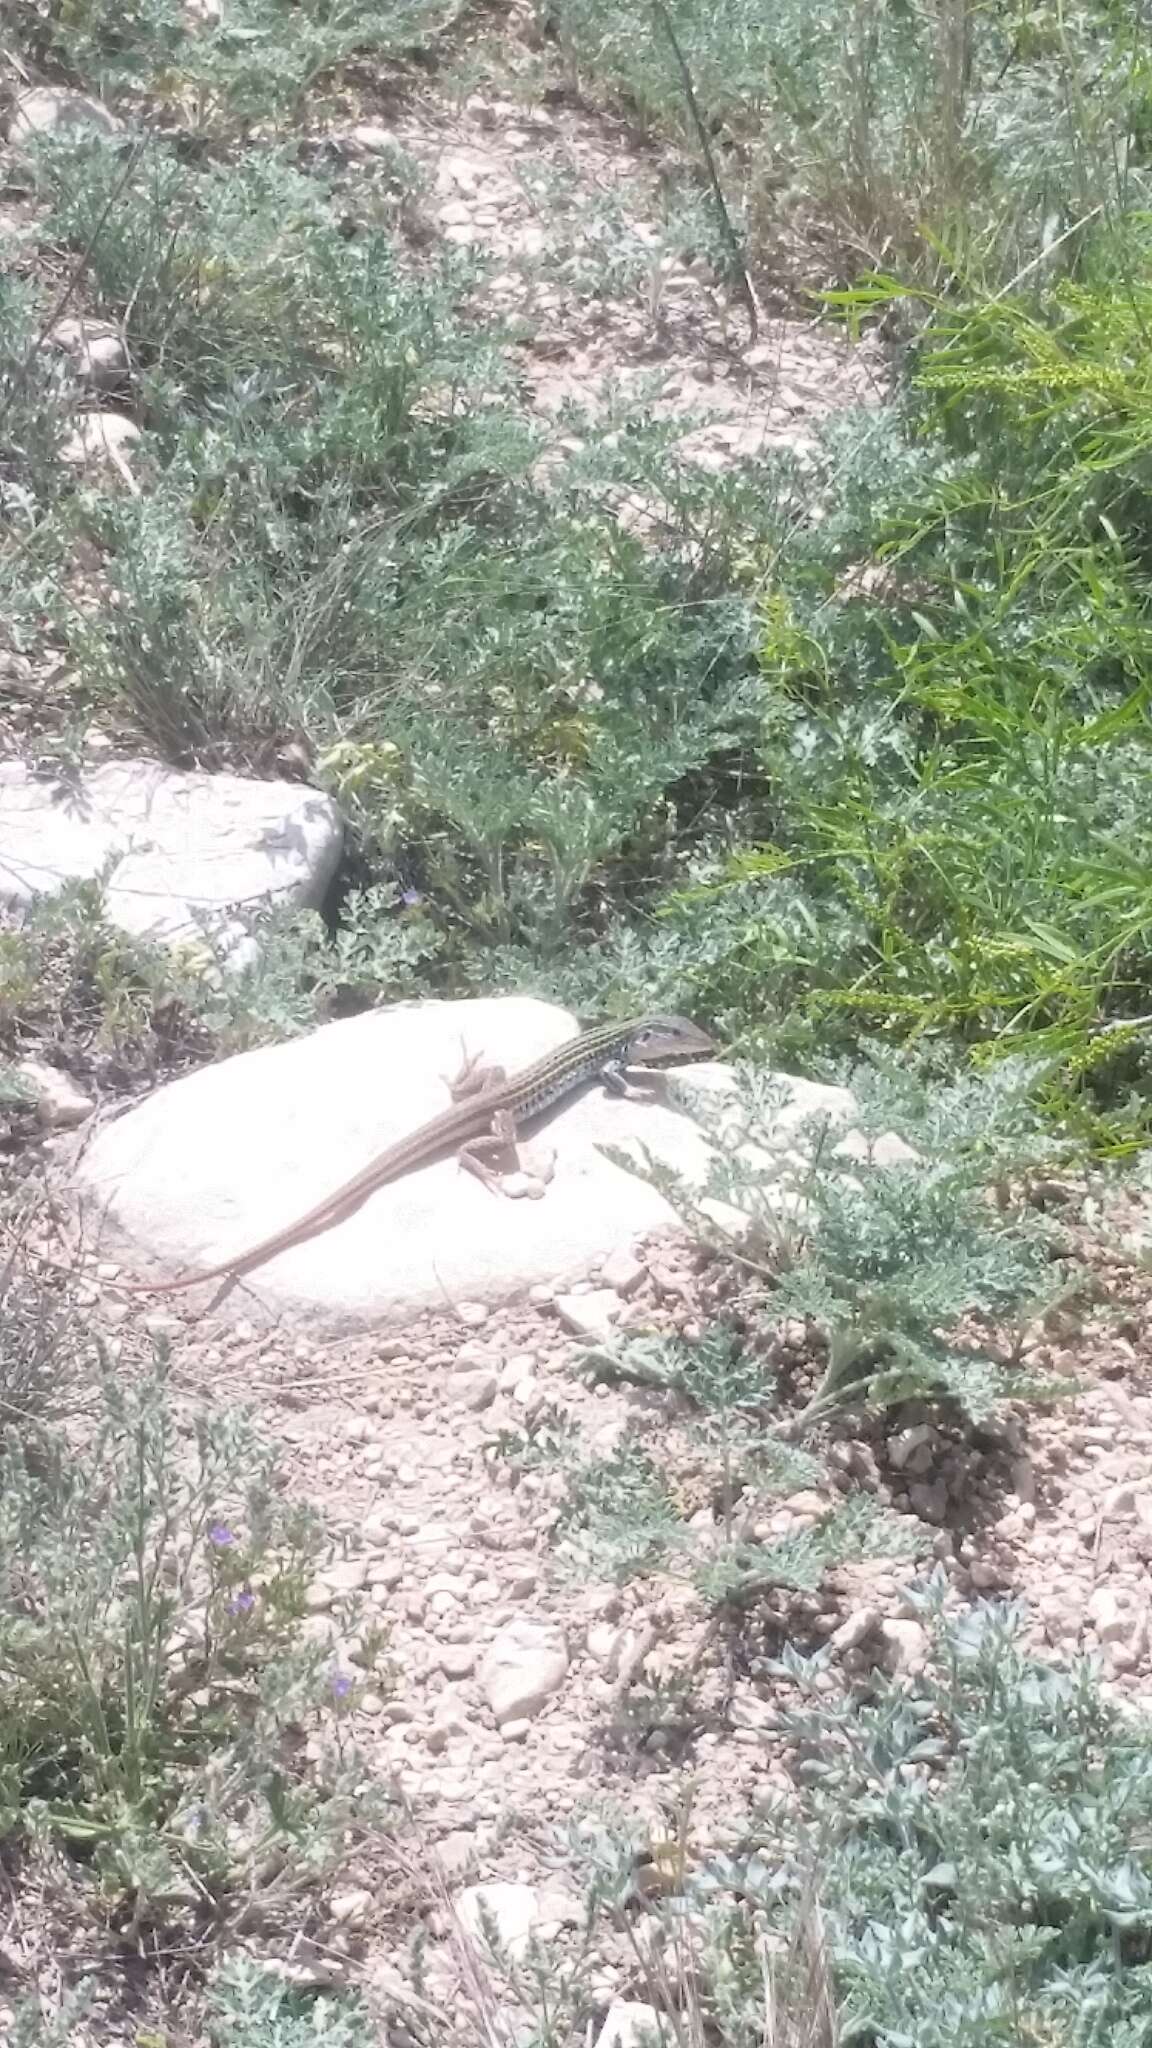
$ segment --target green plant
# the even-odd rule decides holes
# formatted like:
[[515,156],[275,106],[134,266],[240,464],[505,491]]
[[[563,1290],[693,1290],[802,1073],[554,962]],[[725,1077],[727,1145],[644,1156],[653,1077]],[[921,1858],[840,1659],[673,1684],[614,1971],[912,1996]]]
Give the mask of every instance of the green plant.
[[1102,2048],[1106,2041],[1138,2048],[1152,2017],[1152,1975],[1147,1960],[1152,1901],[1144,1854],[1152,1797],[1152,1742],[1147,1721],[1106,1700],[1088,1663],[1065,1668],[1038,1663],[1019,1647],[1020,1616],[1007,1609],[982,1608],[938,1623],[934,1661],[913,1681],[873,1677],[865,1694],[839,1699],[814,1687],[825,1657],[787,1657],[779,1672],[800,1697],[787,1711],[788,1734],[798,1750],[796,1803],[776,1806],[752,1823],[743,1856],[715,1859],[688,1888],[708,1924],[705,1982],[728,2002],[726,2039],[756,2041],[757,1979],[738,1963],[752,1963],[758,1943],[811,1909],[813,1868],[841,2041],[940,2048],[1041,2040],[1058,2048]]
[[32,63],[61,65],[107,98],[147,96],[155,108],[183,120],[194,135],[224,144],[280,131],[300,120],[308,95],[314,99],[349,60],[384,59],[436,41],[457,14],[456,0],[389,0],[388,6],[368,5],[365,0],[305,0],[298,6],[283,0],[242,0],[217,15],[192,16],[172,0],[25,0],[14,0],[8,26],[16,45]]
[[[323,777],[349,807],[377,876],[404,875],[461,954],[477,941],[560,954],[575,921],[595,923],[598,902],[670,857],[681,829],[679,791],[697,819],[714,763],[746,717],[740,699],[750,666],[749,616],[720,595],[735,524],[716,529],[712,490],[686,470],[653,474],[661,430],[572,464],[561,490],[532,478],[546,443],[507,401],[495,352],[447,315],[453,271],[419,282],[404,273],[383,231],[342,238],[321,182],[271,162],[196,173],[153,153],[109,211],[103,158],[47,163],[58,232],[90,248],[91,283],[109,313],[126,315],[163,467],[146,497],[77,501],[73,518],[102,553],[114,601],[82,618],[62,593],[55,616],[94,704],[123,705],[172,758],[265,760],[276,743],[302,730],[316,738]],[[642,481],[666,512],[670,537],[658,553],[615,520],[612,498]],[[760,524],[778,514],[761,496]]]
[[79,1401],[88,1344],[85,1323],[63,1276],[40,1277],[29,1255],[28,1242],[40,1220],[38,1199],[12,1189],[0,1203],[0,1442],[31,1443],[40,1427],[52,1423]]
[[[857,0],[850,7],[783,4],[767,12],[750,0],[705,7],[682,3],[668,10],[683,68],[645,0],[550,0],[546,10],[572,78],[613,87],[643,126],[668,133],[714,178],[709,153],[743,189],[753,265],[776,283],[782,266],[795,273],[798,234],[810,250],[810,268],[849,283],[863,268],[889,264],[921,276],[960,274],[1000,283],[1046,251],[1053,262],[1076,254],[1080,241],[1060,237],[1083,218],[1140,206],[1146,187],[1149,70],[1134,26],[1107,6],[1034,9],[1024,24],[1009,12],[948,0],[921,11]],[[684,93],[685,68],[692,82],[696,116]]]
[[57,895],[34,897],[0,934],[0,1050],[13,1059],[33,1050],[82,1075],[153,1077],[159,1067],[205,1045],[191,1019],[182,1019],[172,1008],[178,971],[163,952],[127,935],[104,918],[102,886],[95,882],[68,886]]
[[82,1994],[74,1994],[66,1999],[54,2014],[46,2015],[40,2005],[24,2000],[16,2004],[7,2038],[12,2048],[72,2048],[77,2038],[76,2028],[85,2016],[87,2001]]
[[[891,1068],[874,1076],[859,1068],[852,1076],[859,1106],[854,1135],[844,1128],[843,1109],[789,1115],[787,1084],[748,1073],[738,1101],[694,1108],[717,1152],[702,1191],[648,1157],[645,1175],[672,1200],[702,1243],[754,1278],[743,1311],[759,1333],[799,1317],[823,1354],[818,1382],[806,1399],[771,1422],[775,1435],[802,1435],[847,1401],[883,1408],[914,1398],[950,1398],[978,1422],[1004,1400],[1053,1391],[1018,1368],[1013,1336],[1062,1290],[1050,1228],[1026,1204],[1012,1175],[1026,1159],[1050,1155],[1054,1143],[1038,1130],[1027,1105],[1034,1074],[1001,1069],[991,1080],[920,1087]],[[770,1414],[779,1400],[772,1373],[748,1361],[745,1399],[756,1402],[756,1371],[763,1373],[758,1405]]]
[[573,1568],[580,1574],[590,1567],[622,1580],[665,1564],[670,1555],[683,1548],[686,1533],[676,1503],[674,1490],[651,1453],[634,1441],[626,1441],[614,1455],[572,1463],[569,1475],[569,1493],[560,1524],[560,1536]]
[[[910,394],[886,425],[843,423],[829,438],[822,471],[830,515],[775,555],[765,573],[761,763],[770,791],[762,840],[697,858],[695,877],[662,907],[670,954],[692,947],[694,1005],[745,1028],[758,1000],[778,1013],[756,1036],[762,1048],[808,1066],[876,1031],[987,1062],[1017,1051],[1047,1063],[1046,1108],[1107,1152],[1142,1143],[1149,1048],[1146,868],[1148,636],[1146,293],[1138,281],[1145,231],[1133,221],[1095,249],[1093,279],[1032,297],[920,297],[929,321],[913,348]],[[892,308],[899,288],[887,277],[836,298],[855,319]]]
[[[1042,1664],[1021,1648],[1022,1613],[988,1605],[950,1617],[940,1612],[944,1586],[932,1580],[916,1596],[933,1635],[930,1662],[913,1677],[873,1674],[854,1692],[828,1686],[829,1652],[787,1653],[766,1671],[790,1760],[791,1789],[758,1801],[737,1847],[719,1851],[697,1838],[687,1806],[670,1841],[644,1842],[635,1823],[598,1816],[573,1833],[566,1858],[583,1873],[590,1930],[606,1925],[633,1940],[640,1996],[694,2029],[689,2037],[759,2048],[767,2037],[797,2048],[989,2048],[1042,2041],[1049,2048],[1142,2048],[1152,2016],[1152,1896],[1145,1856],[1152,1798],[1152,1726],[1106,1697],[1090,1664]],[[635,1871],[640,1859],[655,1864],[664,1882],[647,1890],[645,1920],[636,1926]]]
[[207,2034],[213,2048],[361,2048],[374,2036],[369,2011],[357,1996],[304,1995],[286,1986],[275,1974],[247,1957],[236,1956],[216,1970],[207,1988]]
[[714,1607],[747,1608],[775,1591],[808,1592],[818,1588],[826,1572],[846,1563],[854,1564],[874,1557],[894,1561],[913,1559],[924,1547],[924,1537],[912,1525],[886,1512],[872,1496],[858,1493],[827,1512],[815,1527],[790,1533],[771,1543],[740,1535],[700,1562],[694,1578],[703,1598]]
[[[913,1528],[885,1513],[871,1497],[859,1494],[828,1510],[816,1526],[769,1543],[750,1534],[755,1519],[791,1491],[824,1475],[823,1465],[748,1428],[736,1454],[729,1434],[718,1448],[715,1431],[706,1425],[685,1429],[694,1464],[714,1473],[713,1491],[720,1520],[714,1532],[703,1535],[689,1527],[675,1450],[630,1433],[611,1455],[588,1458],[563,1438],[539,1445],[535,1462],[564,1471],[568,1488],[557,1522],[557,1555],[562,1571],[582,1579],[592,1573],[621,1581],[659,1573],[689,1578],[709,1606],[747,1604],[771,1590],[812,1590],[832,1566],[870,1556],[900,1557],[915,1554],[918,1538]],[[505,1439],[502,1453],[520,1464],[519,1446]],[[632,1377],[626,1351],[619,1377]]]
[[0,1549],[0,1832],[11,1842],[59,1844],[89,1868],[108,1901],[134,1900],[136,1913],[226,1908],[249,1892],[265,1914],[316,1882],[352,1816],[348,1785],[338,1767],[326,1781],[293,1761],[289,1732],[335,1701],[330,1652],[303,1637],[304,1593],[321,1537],[315,1518],[278,1496],[273,1460],[242,1419],[222,1411],[180,1417],[159,1371],[129,1390],[108,1370],[85,1428],[10,1432],[3,1450]]
[[271,918],[253,962],[240,967],[228,957],[222,937],[207,920],[201,938],[175,950],[130,936],[106,918],[101,884],[84,882],[32,900],[0,935],[0,1050],[13,1058],[34,1051],[82,1077],[109,1084],[150,1080],[186,1065],[191,1058],[238,1050],[301,1029],[316,1019],[323,998],[315,992],[323,957],[318,922],[304,916]]

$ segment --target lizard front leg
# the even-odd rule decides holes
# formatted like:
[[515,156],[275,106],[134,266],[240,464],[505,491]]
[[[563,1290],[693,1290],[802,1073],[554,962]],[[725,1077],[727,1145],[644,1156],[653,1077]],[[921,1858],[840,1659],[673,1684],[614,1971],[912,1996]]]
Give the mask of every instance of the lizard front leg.
[[627,1071],[621,1063],[612,1060],[602,1068],[600,1077],[606,1092],[621,1099],[650,1103],[657,1091],[651,1087],[638,1087],[629,1080]]

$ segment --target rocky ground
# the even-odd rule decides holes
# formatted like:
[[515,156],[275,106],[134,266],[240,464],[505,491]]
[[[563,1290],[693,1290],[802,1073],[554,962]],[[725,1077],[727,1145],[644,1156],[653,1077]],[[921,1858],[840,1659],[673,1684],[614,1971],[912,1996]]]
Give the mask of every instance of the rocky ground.
[[[93,1270],[90,1297],[117,1342],[159,1335],[172,1345],[176,1382],[190,1393],[256,1401],[265,1427],[285,1448],[288,1483],[324,1511],[335,1541],[311,1591],[312,1630],[330,1645],[358,1745],[398,1803],[400,1856],[415,1853],[420,1881],[398,1885],[391,1847],[385,1883],[378,1850],[353,1857],[333,1902],[331,1939],[298,1944],[291,1964],[300,1981],[355,1981],[401,2004],[417,1983],[442,2006],[464,1997],[463,1960],[448,1901],[475,1920],[477,1887],[510,1937],[532,1928],[562,1956],[579,1950],[606,2000],[644,1997],[644,1975],[627,1943],[609,1937],[589,1956],[580,1933],[580,1883],[559,1849],[567,1831],[610,1809],[636,1840],[638,1870],[682,1838],[689,1812],[693,1858],[740,1845],[755,1807],[788,1789],[797,1757],[780,1728],[791,1685],[773,1662],[784,1645],[833,1652],[818,1685],[830,1692],[880,1669],[913,1674],[924,1662],[928,1638],[913,1590],[935,1566],[946,1574],[951,1604],[1004,1596],[1027,1604],[1030,1644],[1041,1656],[1098,1655],[1108,1688],[1134,1705],[1152,1703],[1146,1562],[1152,1553],[1152,1402],[1147,1283],[1129,1255],[1091,1253],[1095,1306],[1063,1310],[1030,1337],[1026,1361],[1067,1386],[1054,1409],[1020,1405],[1001,1427],[982,1435],[924,1408],[846,1421],[818,1445],[824,1476],[786,1497],[743,1496],[740,1523],[761,1540],[816,1527],[847,1491],[864,1490],[891,1507],[904,1540],[885,1556],[831,1570],[813,1594],[775,1592],[725,1620],[667,1565],[621,1581],[565,1527],[566,1472],[637,1434],[659,1462],[697,1555],[726,1540],[732,1520],[717,1499],[717,1473],[694,1443],[684,1405],[663,1393],[590,1384],[579,1363],[607,1290],[617,1295],[633,1332],[692,1332],[717,1309],[718,1274],[686,1245],[663,1239],[562,1297],[543,1287],[519,1309],[487,1312],[477,1303],[415,1323],[407,1334],[328,1347],[241,1321],[205,1323],[166,1307],[127,1329],[109,1266]],[[563,1459],[524,1459],[524,1442],[565,1444]],[[783,1335],[802,1354],[804,1332]]]
[[573,106],[509,99],[478,92],[453,105],[430,93],[411,96],[379,118],[336,128],[323,138],[323,147],[347,163],[352,203],[366,207],[397,149],[419,166],[424,178],[407,217],[427,239],[476,250],[490,261],[476,298],[478,315],[508,325],[523,396],[533,411],[554,419],[570,406],[597,417],[615,400],[645,400],[654,416],[676,426],[679,451],[713,470],[781,447],[803,452],[819,423],[846,406],[877,403],[889,385],[885,348],[873,337],[855,346],[836,328],[818,326],[795,310],[762,313],[753,335],[746,312],[716,280],[715,227],[698,205],[691,219],[667,190],[670,165],[654,150],[644,151],[622,125]]

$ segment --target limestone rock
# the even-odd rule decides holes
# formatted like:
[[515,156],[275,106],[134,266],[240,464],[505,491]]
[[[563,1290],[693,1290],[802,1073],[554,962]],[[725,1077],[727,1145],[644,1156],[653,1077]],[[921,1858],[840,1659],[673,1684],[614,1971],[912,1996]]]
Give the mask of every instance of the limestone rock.
[[926,1630],[915,1620],[885,1619],[880,1621],[876,1632],[882,1646],[881,1657],[886,1669],[896,1675],[913,1675],[922,1670],[927,1660],[929,1641]]
[[492,1882],[467,1887],[455,1897],[454,1906],[458,1919],[475,1942],[490,1953],[503,1954],[514,1960],[520,1959],[528,1947],[539,1918],[538,1896],[533,1886],[509,1882]]
[[218,928],[220,946],[238,951],[243,935],[234,913],[278,901],[313,906],[321,901],[340,858],[343,831],[330,800],[300,785],[200,773],[179,773],[145,760],[117,760],[72,776],[40,776],[19,761],[0,763],[0,901],[17,907],[37,894],[54,893],[70,882],[106,875],[105,898],[108,919],[130,933],[174,945],[202,939],[201,917]]
[[111,111],[96,99],[67,88],[46,86],[32,88],[18,96],[8,130],[9,140],[15,143],[25,142],[39,135],[60,135],[68,132],[84,131],[111,136],[119,132],[121,125]]
[[640,1287],[647,1276],[648,1270],[647,1265],[628,1248],[618,1248],[603,1265],[600,1275],[605,1287],[627,1299]]
[[356,1927],[362,1926],[372,1907],[372,1895],[367,1889],[355,1888],[332,1896],[329,1905],[330,1917],[335,1924]]
[[611,1287],[583,1293],[557,1296],[556,1309],[565,1328],[575,1335],[593,1342],[605,1341],[611,1334],[612,1328],[620,1313],[620,1298]]
[[33,1092],[39,1122],[50,1128],[69,1128],[84,1122],[94,1111],[95,1103],[65,1072],[44,1062],[28,1059],[18,1063],[16,1071]]
[[596,2038],[596,2048],[658,2048],[675,2038],[667,2021],[663,2021],[654,2007],[641,2001],[621,2000],[613,2003]]
[[72,432],[59,448],[60,459],[73,467],[84,469],[112,468],[138,493],[139,488],[128,462],[128,455],[140,438],[140,429],[130,418],[114,411],[94,411],[81,414],[74,420]]
[[496,1374],[490,1371],[478,1370],[454,1375],[450,1391],[452,1400],[471,1412],[479,1413],[491,1406],[497,1395],[498,1383]]
[[480,1669],[480,1681],[498,1726],[536,1716],[548,1698],[562,1686],[568,1669],[568,1651],[560,1633],[549,1624],[521,1617],[506,1624],[491,1644]]
[[58,320],[46,336],[48,345],[62,352],[68,359],[79,382],[92,392],[102,392],[113,388],[126,377],[129,367],[128,351],[121,331],[109,323],[77,316]]
[[366,154],[386,154],[396,151],[399,147],[395,131],[379,123],[362,123],[353,127],[350,133],[350,140],[357,149]]
[[[459,1069],[462,1043],[516,1070],[574,1033],[566,1013],[532,1000],[509,999],[402,1006],[338,1022],[291,1043],[238,1056],[173,1083],[100,1133],[82,1163],[79,1184],[109,1233],[118,1232],[179,1270],[211,1263],[293,1222],[389,1146],[449,1105],[444,1078]],[[447,1302],[506,1301],[561,1273],[574,1280],[619,1240],[673,1227],[674,1213],[659,1194],[603,1157],[596,1141],[623,1141],[633,1132],[699,1177],[709,1157],[690,1120],[655,1105],[626,1102],[592,1089],[550,1118],[547,1131],[560,1150],[557,1173],[542,1202],[508,1202],[462,1170],[451,1153],[379,1190],[345,1219],[247,1274],[228,1299],[236,1310],[291,1307],[330,1329],[369,1327]]]
[[563,1895],[520,1883],[494,1881],[468,1886],[455,1896],[453,1903],[457,1919],[479,1947],[514,1960],[522,1958],[532,1940],[546,1940],[573,1917],[570,1903]]
[[1084,1615],[1095,1631],[1099,1641],[1106,1643],[1121,1641],[1129,1632],[1133,1624],[1132,1595],[1125,1589],[1118,1589],[1108,1586],[1098,1586],[1091,1592]]
[[836,1629],[829,1638],[830,1648],[841,1654],[856,1649],[878,1630],[881,1620],[880,1612],[876,1607],[866,1605],[854,1611]]

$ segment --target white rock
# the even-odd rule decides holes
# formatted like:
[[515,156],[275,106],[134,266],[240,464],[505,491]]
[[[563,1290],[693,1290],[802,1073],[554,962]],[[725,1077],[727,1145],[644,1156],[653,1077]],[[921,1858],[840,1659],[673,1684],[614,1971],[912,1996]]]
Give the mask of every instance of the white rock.
[[707,1116],[734,1143],[747,1163],[771,1169],[788,1157],[788,1141],[799,1125],[810,1119],[826,1120],[833,1132],[840,1131],[834,1156],[858,1162],[870,1156],[879,1164],[894,1164],[915,1160],[914,1149],[891,1133],[869,1142],[851,1126],[857,1107],[849,1089],[780,1075],[773,1077],[781,1093],[755,1143],[747,1138],[741,1086],[733,1067],[706,1061],[676,1074],[674,1088],[688,1109]]
[[1132,1628],[1131,1596],[1107,1586],[1099,1586],[1093,1590],[1086,1604],[1085,1615],[1101,1642],[1114,1642],[1122,1640]]
[[95,1109],[95,1101],[82,1091],[68,1074],[46,1063],[30,1059],[19,1062],[16,1070],[35,1095],[38,1120],[44,1125],[53,1128],[68,1128],[83,1122]]
[[470,1412],[479,1413],[491,1406],[496,1396],[498,1388],[497,1374],[490,1371],[476,1371],[457,1374],[452,1380],[450,1386],[451,1397]]
[[865,1606],[852,1613],[833,1633],[829,1639],[830,1647],[840,1653],[857,1648],[878,1628],[881,1620],[880,1610],[872,1606]]
[[38,87],[19,94],[8,129],[9,139],[14,142],[25,141],[36,135],[57,134],[69,131],[87,130],[108,135],[117,134],[121,125],[109,109],[96,99],[65,88]]
[[617,2001],[610,2006],[603,2025],[596,2039],[596,2048],[662,2048],[676,2038],[654,2007],[640,2001]]
[[[110,870],[104,895],[109,920],[130,933],[174,945],[202,940],[201,918],[219,927],[219,944],[235,948],[243,933],[234,918],[237,905],[255,909],[275,903],[317,905],[323,898],[341,856],[342,828],[330,800],[301,785],[170,770],[148,761],[120,759],[73,778],[39,777],[21,762],[0,762],[0,901],[14,906]],[[235,1133],[217,1129],[212,1140],[228,1154],[235,1141]]]
[[145,1316],[142,1320],[143,1327],[149,1335],[159,1338],[164,1337],[178,1337],[184,1334],[185,1327],[180,1317],[170,1313],[158,1312]]
[[467,1598],[470,1583],[462,1575],[441,1571],[430,1575],[423,1589],[426,1596],[438,1594],[448,1594],[455,1603]]
[[[444,1077],[460,1066],[461,1041],[516,1070],[573,1034],[574,1024],[562,1011],[525,998],[397,1006],[327,1026],[308,1037],[220,1062],[161,1090],[99,1135],[80,1165],[80,1192],[98,1211],[93,1224],[127,1237],[180,1268],[214,1262],[291,1223],[399,1138],[446,1107]],[[605,1159],[596,1146],[642,1131],[646,1142],[702,1176],[710,1156],[687,1118],[655,1105],[631,1103],[592,1090],[555,1114],[549,1130],[561,1153],[556,1178],[541,1203],[517,1204],[492,1194],[450,1155],[381,1189],[343,1221],[251,1272],[230,1298],[236,1310],[288,1307],[332,1331],[407,1321],[421,1308],[441,1308],[447,1295],[460,1303],[509,1300],[565,1270],[574,1277],[623,1237],[674,1225],[673,1213],[660,1194]]]
[[90,391],[100,392],[112,388],[124,378],[129,368],[129,357],[123,334],[114,326],[105,322],[77,316],[60,320],[51,329],[46,338],[47,345],[58,349],[70,359],[78,379]]
[[475,1668],[476,1652],[474,1646],[467,1644],[447,1644],[438,1651],[438,1661],[441,1670],[449,1680],[461,1680],[470,1676]]
[[334,1595],[344,1596],[360,1591],[366,1583],[368,1568],[368,1561],[363,1557],[337,1561],[321,1570],[317,1575],[318,1582]]
[[883,1661],[888,1669],[895,1674],[914,1674],[923,1668],[927,1658],[929,1643],[927,1633],[919,1623],[909,1620],[898,1620],[885,1618],[879,1622],[877,1633],[884,1647]]
[[630,1250],[623,1248],[613,1253],[604,1263],[601,1269],[601,1277],[605,1286],[624,1298],[631,1297],[647,1276],[647,1265]]
[[395,132],[380,124],[372,123],[363,123],[354,126],[350,132],[350,139],[358,148],[368,153],[389,153],[398,146]]
[[574,1335],[593,1341],[601,1341],[611,1335],[612,1327],[621,1312],[620,1298],[614,1289],[609,1287],[580,1294],[561,1295],[556,1298],[556,1309],[564,1326]]
[[552,1694],[562,1686],[568,1670],[568,1651],[562,1635],[553,1625],[520,1617],[506,1624],[498,1633],[485,1656],[479,1672],[480,1681],[497,1725],[534,1717]]
[[781,1505],[793,1516],[802,1516],[818,1521],[824,1518],[829,1512],[831,1504],[824,1496],[812,1490],[802,1490],[787,1498]]
[[468,1887],[456,1895],[453,1903],[458,1920],[477,1945],[487,1952],[517,1960],[523,1957],[535,1933],[539,1937],[543,1921],[540,1896],[532,1886],[509,1882],[492,1882]]
[[616,1657],[623,1632],[619,1627],[606,1623],[597,1623],[589,1627],[586,1636],[587,1650],[596,1662],[606,1667],[610,1665]]
[[357,1926],[362,1924],[372,1904],[372,1894],[365,1889],[353,1889],[346,1892],[334,1895],[329,1902],[329,1913],[332,1920],[340,1925]]
[[931,1425],[921,1424],[904,1429],[889,1438],[886,1447],[888,1460],[895,1470],[903,1470],[916,1451],[932,1443],[933,1433]]
[[140,429],[130,418],[117,412],[104,410],[84,413],[75,418],[72,431],[59,450],[61,460],[76,468],[84,468],[94,465],[112,467],[126,482],[135,483],[127,458],[140,437]]

